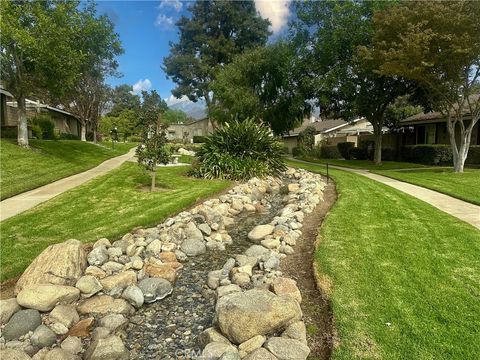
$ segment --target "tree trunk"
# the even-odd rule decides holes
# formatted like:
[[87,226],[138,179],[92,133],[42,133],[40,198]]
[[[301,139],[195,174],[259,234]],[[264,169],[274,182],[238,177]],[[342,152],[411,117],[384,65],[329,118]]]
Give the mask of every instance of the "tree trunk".
[[456,123],[459,121],[464,121],[461,119],[457,119],[453,120],[449,117],[447,120],[447,128],[452,149],[453,158],[454,172],[459,173],[464,173],[464,165],[468,154],[473,126],[469,126],[465,128],[461,126],[461,130],[460,143],[457,147],[456,135],[455,137]]
[[97,142],[97,130],[95,124],[93,127],[93,143],[96,144]]
[[155,187],[156,171],[152,171],[151,178],[151,192],[153,192],[155,188]]
[[81,141],[86,141],[86,124],[85,122],[81,122]]
[[28,126],[26,112],[26,104],[24,96],[19,96],[17,100],[18,112],[18,121],[17,142],[19,146],[25,147],[29,147],[28,134]]
[[374,161],[375,165],[381,165],[382,161],[382,131],[380,127],[380,129],[374,128],[374,136],[375,140],[374,151]]

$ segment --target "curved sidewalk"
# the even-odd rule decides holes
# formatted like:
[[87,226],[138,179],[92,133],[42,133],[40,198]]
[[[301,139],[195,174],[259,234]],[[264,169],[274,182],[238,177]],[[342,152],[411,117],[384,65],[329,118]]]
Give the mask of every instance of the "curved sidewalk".
[[[457,218],[470,224],[480,230],[480,206],[469,203],[447,195],[419,186],[404,182],[384,176],[373,173],[367,170],[348,168],[338,166],[328,165],[332,168],[343,170],[358,174],[387,185],[392,187],[430,204],[431,205]],[[296,161],[314,165],[321,165],[319,164],[293,159]]]
[[134,157],[135,153],[135,148],[131,148],[128,153],[107,160],[95,167],[86,171],[58,180],[54,182],[29,191],[25,192],[4,200],[0,202],[0,222],[32,208],[39,204],[44,202],[60,194],[78,186],[96,177],[104,174],[118,167],[128,160]]

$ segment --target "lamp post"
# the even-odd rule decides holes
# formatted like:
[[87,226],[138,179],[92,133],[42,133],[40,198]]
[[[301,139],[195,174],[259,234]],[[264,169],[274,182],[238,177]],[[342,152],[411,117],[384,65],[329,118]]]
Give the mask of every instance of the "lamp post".
[[118,132],[117,127],[115,127],[111,130],[110,135],[111,133],[112,145],[112,149],[114,149],[114,141],[117,140],[118,136]]

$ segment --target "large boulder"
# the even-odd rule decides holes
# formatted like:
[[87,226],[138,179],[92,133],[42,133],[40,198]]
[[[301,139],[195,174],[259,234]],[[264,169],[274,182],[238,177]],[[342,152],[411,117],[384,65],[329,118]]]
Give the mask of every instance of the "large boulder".
[[82,276],[87,264],[86,254],[80,241],[72,239],[62,243],[48,246],[30,265],[24,272],[18,281],[15,288],[15,294],[17,294],[25,287],[31,285],[48,283],[50,284],[74,286],[77,280]]
[[3,349],[0,349],[0,359],[17,360],[31,360],[31,357],[29,356],[24,352],[20,350],[14,349],[7,348]]
[[273,233],[274,227],[273,225],[267,224],[265,225],[259,225],[253,228],[248,234],[248,238],[253,241],[258,241]]
[[266,290],[253,289],[243,292],[238,292],[227,295],[219,299],[216,308],[216,315],[219,327],[223,334],[231,341],[236,344],[242,343],[257,335],[265,335],[272,332],[282,330],[291,322],[301,319],[302,315],[299,305],[296,301],[288,297],[280,297]]
[[302,299],[301,293],[296,285],[296,281],[292,279],[288,278],[280,277],[275,278],[271,284],[271,288],[274,293],[280,296],[288,296],[293,298],[299,303],[301,303]]
[[182,243],[180,247],[183,252],[188,256],[197,256],[206,252],[206,245],[204,241],[199,239],[187,238]]
[[129,353],[122,341],[118,336],[111,336],[106,338],[95,340],[90,346],[87,350],[85,356],[85,360],[124,360],[129,359]]
[[45,312],[53,309],[58,304],[72,303],[78,299],[80,295],[80,290],[74,287],[70,286],[46,284],[38,284],[25,287],[18,293],[17,298],[18,304],[26,308],[34,309]]
[[306,360],[310,352],[310,348],[303,343],[297,340],[281,337],[272,337],[266,342],[265,347],[274,355],[280,360]]
[[18,304],[15,298],[9,298],[11,299],[0,300],[0,325],[6,324],[13,314],[20,310],[21,308]]
[[42,324],[42,320],[40,314],[37,310],[29,309],[16,312],[11,318],[3,330],[2,335],[6,341],[15,340],[31,331],[33,331]]

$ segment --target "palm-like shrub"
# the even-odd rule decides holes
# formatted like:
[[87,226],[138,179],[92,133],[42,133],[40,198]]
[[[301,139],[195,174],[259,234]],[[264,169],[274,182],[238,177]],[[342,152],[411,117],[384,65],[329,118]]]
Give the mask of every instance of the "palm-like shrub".
[[210,179],[215,178],[234,180],[246,180],[252,177],[262,177],[270,175],[277,175],[286,169],[283,158],[283,146],[277,139],[272,136],[270,129],[266,126],[257,122],[253,119],[248,119],[241,122],[236,121],[228,123],[205,138],[205,143],[197,153],[197,160],[192,170],[193,175]]

